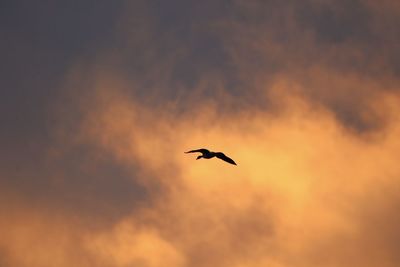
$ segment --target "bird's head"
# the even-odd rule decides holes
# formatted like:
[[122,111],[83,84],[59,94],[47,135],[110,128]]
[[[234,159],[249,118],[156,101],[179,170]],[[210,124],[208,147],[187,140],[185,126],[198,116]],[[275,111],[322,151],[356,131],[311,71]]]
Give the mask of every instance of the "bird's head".
[[200,159],[201,157],[202,159],[202,155],[201,155],[197,157],[196,160]]

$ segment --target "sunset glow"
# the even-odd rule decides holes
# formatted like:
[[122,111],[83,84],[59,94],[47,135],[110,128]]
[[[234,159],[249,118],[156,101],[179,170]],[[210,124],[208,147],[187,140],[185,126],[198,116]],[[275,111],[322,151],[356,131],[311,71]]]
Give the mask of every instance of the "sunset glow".
[[[32,77],[9,67],[17,76],[31,85],[22,94],[4,90],[4,96],[16,102],[13,106],[4,105],[5,112],[16,117],[3,123],[0,175],[0,266],[11,267],[73,266],[120,267],[353,267],[394,267],[399,265],[400,149],[399,42],[400,6],[394,1],[381,1],[379,5],[372,1],[243,1],[167,2],[140,1],[121,1],[117,7],[105,2],[95,9],[89,4],[82,6],[82,22],[93,21],[94,25],[71,29],[75,38],[81,38],[108,14],[109,30],[99,31],[76,48],[70,39],[65,46],[51,43],[56,33],[38,22],[38,43],[16,48],[27,54],[14,59],[22,64],[51,45],[56,53],[48,55],[48,61],[65,65],[56,71],[44,62],[45,56],[29,67]],[[67,23],[71,18],[55,18],[52,12],[79,12],[44,4],[27,17],[36,20],[43,16],[46,23]],[[215,151],[222,151],[233,158],[238,165],[230,165],[218,159],[196,160],[196,155],[183,152],[203,147]],[[9,11],[24,14],[22,5]],[[10,44],[20,40],[16,37],[10,37]],[[68,61],[56,56],[59,51]],[[58,79],[51,84],[45,78]],[[30,100],[24,105],[23,95]],[[3,87],[10,87],[8,79]]]

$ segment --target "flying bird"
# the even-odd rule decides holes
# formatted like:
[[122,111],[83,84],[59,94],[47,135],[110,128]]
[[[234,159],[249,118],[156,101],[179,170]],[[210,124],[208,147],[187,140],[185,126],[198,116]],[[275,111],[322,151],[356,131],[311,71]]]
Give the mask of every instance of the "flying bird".
[[197,160],[202,158],[209,159],[216,157],[229,163],[235,165],[237,165],[231,158],[227,157],[224,153],[220,152],[213,152],[203,148],[201,149],[191,150],[184,153],[192,153],[199,152],[203,154],[201,155],[200,155],[195,159]]

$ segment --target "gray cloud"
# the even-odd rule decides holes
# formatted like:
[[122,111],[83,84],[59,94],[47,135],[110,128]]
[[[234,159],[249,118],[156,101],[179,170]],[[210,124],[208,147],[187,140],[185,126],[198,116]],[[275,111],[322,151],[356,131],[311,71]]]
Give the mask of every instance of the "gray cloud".
[[[397,131],[398,75],[399,7],[390,0],[377,5],[371,1],[238,1],[191,2],[183,1],[130,1],[113,3],[84,1],[77,6],[64,3],[6,3],[2,9],[0,53],[4,59],[0,64],[1,86],[0,178],[2,210],[0,225],[7,237],[0,244],[0,266],[45,266],[50,264],[44,256],[53,251],[51,260],[62,266],[80,265],[95,266],[157,266],[167,263],[171,266],[302,266],[319,265],[342,266],[397,266],[399,261],[396,252],[399,241],[395,211],[397,204],[398,171],[393,162],[397,157]],[[196,144],[222,147],[237,156],[240,168],[234,174],[219,165],[190,165],[176,154]],[[24,257],[19,256],[28,247],[36,247]]]

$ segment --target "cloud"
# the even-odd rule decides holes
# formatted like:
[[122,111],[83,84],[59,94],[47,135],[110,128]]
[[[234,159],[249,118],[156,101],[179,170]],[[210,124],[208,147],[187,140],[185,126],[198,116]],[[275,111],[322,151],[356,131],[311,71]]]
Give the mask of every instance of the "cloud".
[[[397,21],[391,14],[396,12],[396,5],[388,1],[378,8],[373,2],[315,1],[281,3],[277,1],[234,1],[228,11],[225,4],[206,2],[195,6],[174,2],[159,7],[140,1],[128,3],[119,22],[113,48],[91,59],[82,58],[66,73],[60,94],[49,103],[52,118],[50,138],[37,144],[36,157],[27,157],[19,150],[14,150],[12,157],[22,159],[17,165],[2,164],[0,169],[1,217],[0,264],[7,266],[195,266],[275,266],[397,266],[399,237],[396,209],[398,205],[399,111],[398,79],[395,65],[389,59],[398,53],[383,41],[394,36],[378,19],[388,15],[387,21]],[[239,166],[231,166],[217,159],[196,161],[194,155],[185,155],[183,151],[201,147],[223,151],[237,162]],[[212,9],[206,19],[201,16]],[[382,53],[373,50],[386,48]]]

